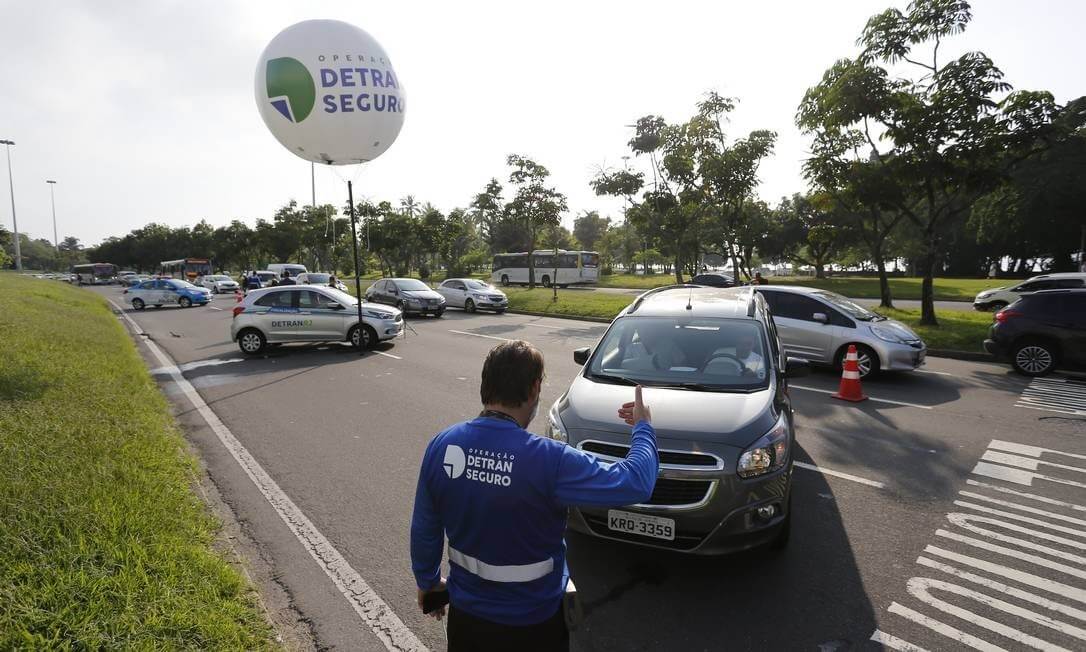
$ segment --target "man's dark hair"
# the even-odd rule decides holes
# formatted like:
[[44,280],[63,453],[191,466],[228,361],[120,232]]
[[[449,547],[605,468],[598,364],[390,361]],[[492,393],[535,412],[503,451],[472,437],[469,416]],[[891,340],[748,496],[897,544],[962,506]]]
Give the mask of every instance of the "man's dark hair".
[[544,361],[542,353],[528,342],[520,340],[499,344],[489,352],[483,366],[480,390],[481,400],[484,405],[497,404],[513,407],[519,406],[528,400],[532,387],[536,381],[542,380],[544,373]]

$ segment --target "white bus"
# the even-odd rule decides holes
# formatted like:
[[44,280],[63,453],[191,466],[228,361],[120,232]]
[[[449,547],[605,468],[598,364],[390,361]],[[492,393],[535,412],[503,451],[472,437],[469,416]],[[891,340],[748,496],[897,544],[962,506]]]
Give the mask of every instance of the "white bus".
[[[563,287],[575,284],[595,284],[598,280],[599,256],[597,252],[587,251],[570,251],[559,249],[556,258],[554,250],[538,250],[533,253],[536,282],[548,288],[553,284]],[[525,284],[529,283],[528,264],[528,253],[516,253],[496,254],[493,260],[491,280],[504,286],[515,284]]]

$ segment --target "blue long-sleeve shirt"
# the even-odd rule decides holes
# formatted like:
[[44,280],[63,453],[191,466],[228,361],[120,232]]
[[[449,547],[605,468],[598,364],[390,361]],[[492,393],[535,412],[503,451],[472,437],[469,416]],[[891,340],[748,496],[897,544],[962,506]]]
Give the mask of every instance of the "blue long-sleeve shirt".
[[557,441],[533,435],[508,420],[483,417],[454,426],[436,435],[427,448],[420,471],[411,526],[411,565],[419,589],[430,589],[439,582],[444,538],[448,536],[450,561],[448,584],[451,602],[458,608],[484,620],[511,625],[537,624],[554,615],[560,604],[568,575],[563,537],[569,505],[619,506],[648,501],[654,488],[659,464],[653,427],[643,420],[634,426],[628,458],[612,464]]

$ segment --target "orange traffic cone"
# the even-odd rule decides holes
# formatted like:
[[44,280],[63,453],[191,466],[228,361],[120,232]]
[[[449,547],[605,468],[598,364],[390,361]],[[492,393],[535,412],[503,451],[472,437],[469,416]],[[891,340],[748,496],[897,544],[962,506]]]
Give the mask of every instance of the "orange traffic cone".
[[844,361],[842,375],[838,393],[832,394],[833,398],[854,402],[860,402],[868,399],[862,392],[856,345],[850,345]]

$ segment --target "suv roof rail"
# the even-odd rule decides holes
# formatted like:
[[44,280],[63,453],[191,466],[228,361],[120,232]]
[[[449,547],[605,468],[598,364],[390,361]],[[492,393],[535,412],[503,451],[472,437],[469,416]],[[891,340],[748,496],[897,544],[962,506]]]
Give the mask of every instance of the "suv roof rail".
[[700,288],[705,286],[702,285],[686,283],[687,284],[675,284],[653,288],[638,296],[627,310],[627,314],[633,314],[640,306],[646,298],[657,293],[670,290],[686,288]]

